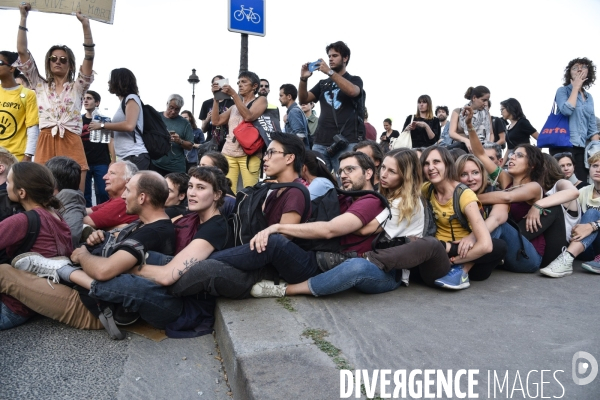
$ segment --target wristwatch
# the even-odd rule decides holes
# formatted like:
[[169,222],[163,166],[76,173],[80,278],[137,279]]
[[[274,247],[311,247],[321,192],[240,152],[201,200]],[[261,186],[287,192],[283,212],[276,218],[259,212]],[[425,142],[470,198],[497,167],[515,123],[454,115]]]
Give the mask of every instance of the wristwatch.
[[328,71],[328,74],[330,77],[336,72],[332,69],[331,69]]
[[104,121],[103,123],[100,124],[101,129],[104,129],[105,125]]

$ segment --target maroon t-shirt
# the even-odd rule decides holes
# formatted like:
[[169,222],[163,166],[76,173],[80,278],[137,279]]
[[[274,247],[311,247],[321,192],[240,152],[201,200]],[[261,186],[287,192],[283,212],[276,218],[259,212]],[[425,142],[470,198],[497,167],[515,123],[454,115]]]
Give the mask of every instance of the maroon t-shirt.
[[[296,188],[291,187],[286,189],[279,195],[279,190],[275,190],[270,193],[265,201],[264,212],[265,217],[269,226],[280,222],[282,215],[291,212],[295,212],[302,216],[305,208],[305,199],[301,190]],[[302,180],[298,178],[293,181],[297,183],[303,184]],[[310,216],[310,209],[307,215]]]
[[128,215],[126,212],[126,206],[125,201],[119,197],[117,198],[113,198],[92,208],[92,212],[89,216],[94,222],[96,229],[109,229],[122,224],[128,224],[138,219],[138,215]]
[[[358,217],[365,226],[374,219],[384,210],[384,206],[379,198],[372,194],[368,194],[355,200],[348,196],[341,197],[339,200],[341,213],[350,213]],[[347,252],[356,251],[359,256],[371,250],[371,245],[377,234],[373,234],[365,239],[365,236],[356,235],[351,233],[341,237],[340,242],[343,246],[348,244],[355,243],[360,241],[361,243],[350,246],[343,251]]]
[[[58,256],[70,256],[73,250],[70,228],[59,214],[60,219],[55,218],[51,213],[41,207],[34,210],[40,215],[40,230],[37,238],[30,251],[39,253],[43,256],[48,258]],[[7,218],[0,222],[0,232],[6,233],[0,236],[0,249],[6,249],[7,255],[12,257],[19,246],[23,241],[27,233],[28,224],[27,217],[24,213],[20,213]],[[0,301],[6,305],[11,311],[23,316],[31,316],[36,314],[20,302],[12,297],[4,294],[0,294]]]

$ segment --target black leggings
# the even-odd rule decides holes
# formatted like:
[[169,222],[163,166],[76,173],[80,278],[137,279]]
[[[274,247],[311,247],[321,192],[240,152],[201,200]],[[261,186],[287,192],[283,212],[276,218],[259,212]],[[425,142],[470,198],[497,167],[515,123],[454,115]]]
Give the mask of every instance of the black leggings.
[[474,265],[469,272],[469,279],[473,281],[482,281],[488,279],[494,268],[500,264],[501,260],[505,257],[507,250],[507,246],[504,240],[492,238],[492,251],[473,261]]
[[550,213],[542,214],[540,218],[542,225],[537,232],[526,232],[526,218],[518,222],[521,234],[530,241],[543,234],[546,245],[540,268],[542,268],[546,266],[561,254],[563,246],[568,246],[568,242],[566,239],[566,231],[564,215],[564,208],[560,205],[549,207]]

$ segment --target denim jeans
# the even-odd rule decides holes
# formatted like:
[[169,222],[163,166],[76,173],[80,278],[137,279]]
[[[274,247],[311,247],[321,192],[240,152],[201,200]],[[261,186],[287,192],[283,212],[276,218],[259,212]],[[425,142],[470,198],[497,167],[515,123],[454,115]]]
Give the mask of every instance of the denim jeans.
[[168,294],[167,287],[161,286],[146,279],[141,277],[128,274],[123,274],[104,282],[93,280],[89,294],[91,297],[108,302],[122,304],[128,311],[135,312],[139,312],[141,318],[155,327],[159,329],[164,329],[166,325],[176,320],[182,312],[183,307],[183,303],[181,298],[174,297]]
[[170,256],[160,253],[153,251],[148,251],[147,254],[146,260],[146,264],[151,265],[163,266],[168,264],[174,257],[175,256]]
[[[581,259],[585,260],[589,260],[594,259],[595,255],[600,254],[600,236],[598,235],[598,231],[590,233],[591,234],[580,241],[580,242],[584,247],[584,251],[580,257]],[[594,221],[600,220],[600,211],[595,209],[590,208],[582,215],[581,219],[580,224],[585,224]]]
[[89,169],[86,175],[85,188],[84,196],[86,201],[86,207],[92,207],[92,178],[94,179],[95,185],[96,204],[100,204],[108,201],[109,197],[105,189],[105,183],[103,178],[107,173],[109,165],[89,165]]
[[[498,227],[491,233],[491,237],[495,239],[503,239],[506,243],[507,251],[502,268],[511,272],[532,273],[538,271],[542,260],[542,256],[538,254],[534,246],[514,228],[506,222]],[[519,238],[520,235],[523,243],[524,250],[528,258],[521,254],[521,242]]]
[[391,291],[397,288],[401,285],[402,281],[396,282],[396,273],[401,273],[401,271],[395,270],[385,272],[372,263],[365,259],[361,258],[353,258],[346,261],[332,269],[309,279],[308,284],[309,288],[314,296],[320,296],[327,295],[343,291],[353,287],[364,293],[375,294]]
[[280,234],[269,235],[268,243],[265,251],[259,253],[255,250],[250,250],[249,245],[247,244],[224,250],[212,253],[209,259],[219,260],[228,264],[240,270],[247,271],[256,270],[271,264],[275,267],[282,278],[289,283],[298,283],[303,282],[316,275],[320,272],[314,252],[304,250]]
[[322,154],[322,158],[326,163],[328,170],[334,172],[334,175],[338,171],[340,163],[339,162],[339,156],[346,152],[352,151],[352,150],[357,143],[349,143],[346,147],[340,150],[331,156],[327,151],[328,146],[318,144],[314,144],[312,150]]
[[13,328],[22,324],[31,318],[29,317],[22,316],[15,313],[7,307],[4,303],[0,302],[0,330],[4,330]]

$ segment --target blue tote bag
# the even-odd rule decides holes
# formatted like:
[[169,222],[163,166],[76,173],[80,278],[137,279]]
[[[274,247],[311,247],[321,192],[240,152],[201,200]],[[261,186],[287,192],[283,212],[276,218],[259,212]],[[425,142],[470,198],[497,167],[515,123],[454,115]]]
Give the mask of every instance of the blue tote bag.
[[558,113],[555,112],[556,102],[554,102],[551,112],[544,126],[540,132],[537,141],[537,147],[541,148],[566,147],[574,147],[570,141],[569,117],[562,114],[558,110]]

